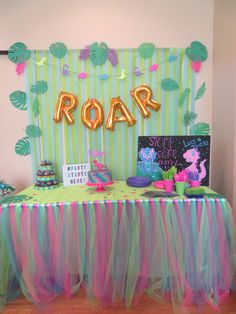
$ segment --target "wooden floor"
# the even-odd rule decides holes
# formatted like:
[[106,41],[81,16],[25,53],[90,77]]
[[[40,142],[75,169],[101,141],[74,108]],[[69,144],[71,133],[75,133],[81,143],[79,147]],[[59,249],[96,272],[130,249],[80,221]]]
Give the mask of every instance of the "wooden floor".
[[236,294],[232,295],[223,301],[225,302],[220,306],[220,311],[217,312],[208,306],[205,306],[201,309],[197,309],[193,307],[188,307],[188,311],[186,312],[180,309],[177,309],[173,312],[172,306],[168,304],[160,304],[146,296],[144,296],[138,305],[135,305],[128,309],[120,307],[118,308],[106,309],[102,308],[97,305],[89,303],[84,293],[80,291],[76,296],[70,299],[69,300],[62,296],[58,297],[53,303],[44,307],[40,308],[35,307],[32,303],[29,302],[23,297],[18,298],[18,299],[5,307],[2,313],[5,314],[76,314],[119,314],[123,313],[128,314],[167,314],[176,313],[180,314],[193,313],[199,313],[210,314],[214,313],[227,314],[236,314]]

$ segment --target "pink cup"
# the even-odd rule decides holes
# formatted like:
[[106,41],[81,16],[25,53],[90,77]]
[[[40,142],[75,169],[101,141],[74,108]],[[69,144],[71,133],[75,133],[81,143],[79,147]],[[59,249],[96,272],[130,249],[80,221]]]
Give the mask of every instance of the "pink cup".
[[164,180],[165,190],[167,192],[172,192],[174,187],[174,180]]
[[201,185],[201,181],[195,180],[191,180],[190,183],[191,187],[199,187]]

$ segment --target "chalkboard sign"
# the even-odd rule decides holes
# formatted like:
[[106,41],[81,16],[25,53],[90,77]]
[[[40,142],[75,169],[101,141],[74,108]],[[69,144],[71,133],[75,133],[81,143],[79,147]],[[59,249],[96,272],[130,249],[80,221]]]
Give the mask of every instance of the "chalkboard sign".
[[187,172],[195,172],[197,171],[200,177],[202,185],[209,185],[210,152],[210,136],[139,136],[138,141],[137,170],[137,175],[144,175],[156,180],[161,179],[161,172],[168,169],[172,166],[176,166],[178,171],[186,169]]

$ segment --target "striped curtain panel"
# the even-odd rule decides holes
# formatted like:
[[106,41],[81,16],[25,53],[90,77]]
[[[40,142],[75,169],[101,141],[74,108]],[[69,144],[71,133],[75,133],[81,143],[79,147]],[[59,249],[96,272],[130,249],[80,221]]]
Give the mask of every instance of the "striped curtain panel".
[[[123,180],[132,175],[136,175],[137,149],[138,135],[188,135],[192,124],[187,128],[184,123],[184,114],[188,111],[195,112],[195,74],[191,69],[191,62],[185,54],[185,49],[157,49],[151,58],[147,60],[141,59],[136,49],[117,49],[119,63],[115,68],[107,61],[103,66],[95,66],[88,60],[82,62],[79,58],[80,50],[69,50],[66,56],[62,59],[57,59],[48,51],[34,51],[28,63],[26,76],[27,94],[29,103],[28,110],[29,123],[38,126],[41,130],[42,136],[38,138],[30,138],[34,179],[41,160],[48,159],[54,162],[58,178],[62,180],[62,164],[70,164],[92,162],[88,152],[92,150],[104,151],[105,155],[103,161],[112,171],[115,180]],[[105,128],[105,123],[109,109],[111,97],[118,97],[119,95],[138,122],[129,128],[126,123],[116,123],[114,131],[110,131]],[[73,125],[68,125],[64,117],[62,123],[54,123],[53,116],[60,91],[67,91],[77,96],[79,105],[73,113],[75,121]],[[130,94],[131,90],[143,84],[150,86],[153,92],[153,99],[161,104],[161,109],[157,112],[151,110],[151,115],[148,119],[143,118]],[[94,131],[85,127],[81,119],[81,107],[88,98],[95,98],[103,105],[105,121],[101,127]],[[35,95],[30,90],[32,85],[41,80],[47,81],[48,89],[46,93]],[[162,79],[172,79],[178,83],[178,88],[169,92],[163,89],[161,83]],[[186,89],[190,90],[189,96],[183,104],[178,105],[181,94]],[[39,103],[39,114],[35,116],[33,106],[36,96]],[[86,79],[80,79],[76,76],[83,71],[89,75]],[[124,68],[128,76],[123,80],[118,79]],[[69,70],[71,75],[63,75],[64,64]],[[150,71],[150,67],[155,63],[159,66],[156,71]],[[143,74],[137,77],[134,72],[136,66]],[[43,58],[47,59],[42,67],[36,63]],[[102,74],[107,74],[108,78],[104,81],[98,77]],[[174,56],[174,62],[169,58]]]

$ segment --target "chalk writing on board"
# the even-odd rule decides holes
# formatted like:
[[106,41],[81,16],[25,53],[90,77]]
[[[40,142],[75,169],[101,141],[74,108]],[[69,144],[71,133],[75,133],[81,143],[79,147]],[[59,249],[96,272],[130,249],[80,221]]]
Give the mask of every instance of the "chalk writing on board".
[[186,171],[197,171],[199,174],[203,185],[209,185],[210,152],[210,136],[139,136],[138,143],[138,148],[137,165],[139,165],[142,160],[140,157],[141,148],[144,152],[147,148],[154,149],[155,153],[155,158],[153,162],[159,165],[162,170],[167,170],[172,166],[176,166],[178,170],[186,169]]

